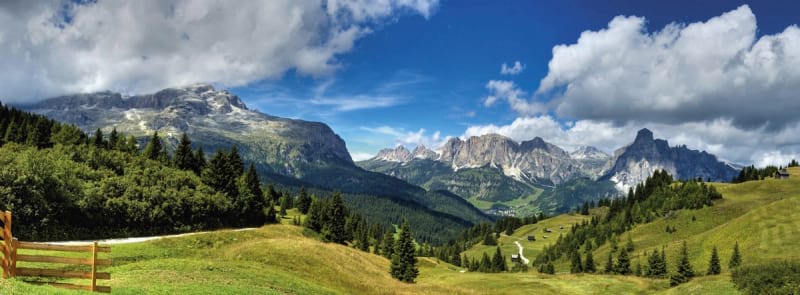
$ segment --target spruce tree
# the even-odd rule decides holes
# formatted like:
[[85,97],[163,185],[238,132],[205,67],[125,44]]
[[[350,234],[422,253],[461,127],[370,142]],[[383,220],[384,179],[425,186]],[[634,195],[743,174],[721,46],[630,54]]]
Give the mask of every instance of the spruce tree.
[[382,255],[388,259],[391,259],[394,252],[394,236],[393,232],[389,229],[384,235],[381,247],[381,255]]
[[626,247],[625,245],[625,250],[632,253],[635,250],[634,245],[634,244],[630,235],[629,233],[627,240]]
[[640,260],[639,262],[638,260],[636,266],[634,270],[634,275],[637,276],[642,276],[642,268]]
[[491,266],[492,272],[503,272],[507,270],[507,266],[506,265],[505,260],[502,254],[499,246],[498,246],[494,255],[492,258],[492,268]]
[[298,197],[297,201],[297,205],[296,205],[301,214],[307,214],[310,206],[311,199],[306,192],[305,188],[301,187]]
[[326,214],[326,221],[323,225],[322,232],[324,238],[328,241],[341,244],[345,244],[346,238],[345,225],[347,213],[340,194],[335,192],[331,197],[329,205]]
[[413,283],[418,275],[417,260],[415,256],[415,248],[413,242],[410,228],[408,222],[404,220],[395,248],[395,252],[392,257],[391,261],[390,272],[393,277],[403,282]]
[[483,245],[487,245],[492,246],[497,245],[497,241],[493,234],[491,232],[487,232],[483,240]]
[[741,258],[739,249],[738,245],[738,241],[737,241],[734,246],[732,255],[730,259],[729,266],[730,270],[731,269],[735,268],[741,265]]
[[108,148],[111,149],[119,149],[119,144],[120,138],[118,133],[115,127],[114,127],[109,135],[108,144]]
[[198,147],[193,156],[194,161],[192,165],[191,166],[192,171],[194,171],[196,175],[200,175],[202,171],[206,166],[207,164],[204,151],[203,151],[202,147]]
[[193,153],[192,154],[191,142],[187,134],[184,132],[178,146],[175,151],[173,162],[175,167],[179,169],[186,170],[192,170],[194,163],[195,159]]
[[265,209],[264,207],[264,223],[266,224],[270,224],[277,223],[278,221],[277,217],[277,213],[272,203],[268,203],[266,207]]
[[92,139],[93,145],[94,146],[98,148],[104,148],[105,146],[105,142],[104,140],[102,131],[98,128],[96,130]]
[[683,283],[687,282],[694,277],[694,273],[691,265],[689,259],[688,250],[686,242],[684,241],[682,246],[679,260],[677,266],[677,272],[670,277],[670,282],[671,286],[676,286]]
[[143,155],[147,158],[153,160],[157,160],[162,153],[163,145],[156,130],[151,137],[149,141],[144,150]]
[[244,177],[245,186],[251,198],[247,201],[246,208],[249,209],[245,212],[245,216],[249,216],[251,223],[256,224],[263,222],[253,213],[263,210],[265,203],[264,195],[256,172],[252,163],[251,163]]
[[134,154],[138,154],[139,148],[137,139],[132,135],[130,135],[126,141],[126,144],[125,151]]
[[596,272],[596,267],[595,263],[593,259],[592,251],[588,251],[586,255],[585,263],[584,267],[584,271],[588,273],[592,273]]
[[614,269],[612,253],[610,252],[609,251],[607,258],[605,266],[604,271],[606,274],[611,274],[615,273],[615,269]]
[[717,250],[716,246],[715,245],[712,249],[712,254],[710,259],[709,266],[707,273],[709,275],[717,275],[721,273],[721,268]]
[[491,260],[489,256],[485,251],[482,256],[478,270],[479,272],[483,272],[488,273],[486,272],[491,272],[492,268]]
[[280,199],[280,209],[279,214],[281,217],[285,217],[287,214],[288,200],[289,196],[285,196]]
[[628,251],[624,250],[620,251],[618,256],[617,263],[615,267],[615,272],[619,274],[626,275],[628,275],[632,273],[632,271],[630,267],[630,260],[629,256]]
[[580,255],[578,251],[573,251],[572,255],[571,256],[571,263],[570,272],[573,273],[579,273],[583,272],[584,268],[583,263],[581,260]]
[[546,265],[546,273],[551,275],[555,274],[555,269],[554,264],[550,261],[548,261]]

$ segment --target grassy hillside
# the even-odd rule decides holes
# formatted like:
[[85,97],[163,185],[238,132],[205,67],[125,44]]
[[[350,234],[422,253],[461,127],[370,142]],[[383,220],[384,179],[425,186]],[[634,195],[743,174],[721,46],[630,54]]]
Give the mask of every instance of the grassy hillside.
[[[736,184],[716,184],[725,197],[712,206],[697,210],[680,210],[670,217],[635,227],[629,232],[635,244],[633,266],[638,262],[637,254],[666,246],[670,271],[674,268],[679,244],[685,239],[689,246],[692,265],[697,273],[705,272],[711,247],[718,245],[723,267],[723,275],[697,277],[688,283],[670,289],[667,279],[650,279],[631,276],[567,274],[568,266],[565,261],[556,265],[557,275],[539,274],[533,269],[526,273],[487,274],[483,273],[463,273],[461,268],[430,258],[420,258],[420,275],[416,284],[403,284],[392,279],[388,274],[389,260],[344,246],[324,243],[303,234],[302,228],[288,225],[291,219],[284,219],[284,224],[266,226],[256,230],[236,232],[226,231],[141,243],[114,246],[110,257],[114,259],[114,266],[104,269],[112,273],[111,287],[119,294],[166,293],[215,293],[238,294],[250,293],[341,294],[660,294],[739,294],[731,282],[727,263],[733,243],[739,241],[744,265],[785,259],[800,260],[794,246],[800,244],[800,213],[795,212],[800,205],[800,176],[800,169],[790,169],[793,177],[787,180],[769,180]],[[589,217],[567,213],[519,228],[510,236],[502,235],[499,241],[506,257],[518,251],[512,241],[519,240],[525,248],[524,255],[532,260],[550,240],[557,238],[563,224],[565,233],[570,225]],[[15,280],[2,280],[0,284],[0,293],[25,294],[79,294],[45,286],[34,286]],[[465,252],[469,257],[477,257],[483,251],[493,251],[494,247],[478,245]],[[606,244],[595,251],[598,268],[602,269],[602,261],[609,250]],[[670,235],[664,232],[667,224],[678,230]],[[537,242],[527,242],[527,235],[536,235]],[[605,208],[593,209],[592,214],[604,214]],[[544,233],[543,228],[550,228],[553,233]],[[627,233],[619,239],[624,243]]]

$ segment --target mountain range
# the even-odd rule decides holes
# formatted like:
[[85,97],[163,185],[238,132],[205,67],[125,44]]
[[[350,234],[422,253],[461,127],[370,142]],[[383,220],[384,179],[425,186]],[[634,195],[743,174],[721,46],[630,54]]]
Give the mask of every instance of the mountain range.
[[[685,146],[671,147],[665,140],[655,139],[649,130],[642,129],[631,144],[616,150],[612,156],[588,145],[570,152],[539,137],[521,142],[496,134],[450,139],[436,151],[421,145],[410,151],[403,146],[382,150],[372,159],[354,163],[343,140],[324,123],[282,118],[249,109],[239,97],[225,90],[217,90],[205,83],[183,87],[169,88],[150,94],[127,96],[112,91],[61,96],[21,107],[66,123],[74,124],[89,133],[99,128],[108,133],[112,128],[137,137],[141,147],[154,131],[158,131],[170,146],[175,146],[181,134],[186,133],[209,154],[219,149],[236,145],[245,161],[254,163],[263,181],[296,187],[305,186],[360,195],[374,195],[400,201],[409,201],[467,223],[483,222],[489,218],[474,206],[494,214],[556,213],[584,201],[617,194],[645,179],[657,169],[664,169],[679,178],[698,178],[727,181],[737,174],[737,170],[719,161],[711,154],[689,149]],[[581,192],[581,198],[570,197],[577,191]]]
[[[374,158],[356,163],[365,169],[394,176],[425,188],[447,189],[465,197],[484,209],[508,210],[518,211],[535,208],[549,213],[562,212],[582,203],[599,197],[617,195],[641,182],[657,170],[665,170],[678,179],[701,178],[716,181],[729,181],[739,173],[737,169],[718,160],[715,156],[708,153],[689,149],[685,146],[670,147],[666,140],[654,138],[651,130],[641,129],[631,144],[616,150],[613,157],[594,147],[584,146],[569,152],[538,137],[519,143],[507,137],[496,134],[450,139],[436,152],[420,146],[410,152],[403,146],[381,150]],[[582,198],[571,198],[578,190],[582,193]],[[572,189],[565,192],[563,187]],[[554,199],[553,194],[561,195]]]

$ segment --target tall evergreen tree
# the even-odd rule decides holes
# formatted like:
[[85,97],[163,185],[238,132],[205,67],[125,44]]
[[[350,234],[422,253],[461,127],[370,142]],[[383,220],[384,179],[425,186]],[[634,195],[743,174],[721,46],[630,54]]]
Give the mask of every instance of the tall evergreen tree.
[[694,277],[694,273],[691,265],[689,259],[688,250],[687,245],[685,240],[682,246],[679,260],[677,266],[677,272],[670,277],[670,282],[671,286],[675,286],[689,281]]
[[391,259],[394,252],[394,234],[392,230],[388,230],[384,235],[381,247],[381,255],[387,258],[387,259]]
[[629,233],[627,240],[626,247],[625,245],[625,250],[632,253],[635,249],[634,244],[632,240],[631,236]]
[[98,128],[95,132],[93,137],[92,140],[93,145],[98,148],[105,148],[105,142],[104,140],[102,131]]
[[[305,226],[310,229],[316,232],[321,232],[323,223],[323,205],[321,200],[313,198],[311,204],[309,208],[309,211],[305,220]],[[266,202],[271,203],[271,202],[268,198]]]
[[277,213],[274,207],[274,204],[270,203],[268,203],[266,207],[265,209],[264,207],[264,223],[266,224],[270,224],[277,223],[278,221],[277,217]]
[[283,196],[280,200],[280,208],[281,206],[279,213],[281,217],[285,217],[287,214],[287,210],[289,206],[289,196]]
[[202,170],[206,167],[207,164],[204,151],[203,151],[202,147],[198,147],[193,156],[193,160],[194,160],[191,166],[192,171],[194,171],[196,175],[201,175]]
[[507,268],[505,260],[501,252],[500,247],[497,247],[495,253],[492,258],[492,272],[503,272],[507,270]]
[[151,137],[142,154],[147,158],[153,160],[157,160],[162,153],[163,145],[156,130]]
[[136,138],[132,135],[130,135],[126,141],[126,144],[125,151],[134,154],[138,154],[139,150],[138,142]]
[[572,255],[571,256],[571,265],[570,272],[573,273],[580,273],[584,271],[584,266],[582,261],[581,260],[580,255],[578,251],[573,251]]
[[492,271],[492,267],[491,260],[489,256],[485,251],[482,256],[478,270],[480,272],[490,272]]
[[323,225],[322,232],[324,238],[328,241],[341,244],[345,244],[346,238],[345,225],[347,213],[340,194],[335,192],[331,197],[329,205],[326,214],[326,221]]
[[624,250],[620,251],[617,259],[617,263],[615,266],[615,272],[619,274],[626,275],[630,275],[632,272],[630,265],[630,260],[629,256],[628,251],[623,249]]
[[119,149],[119,144],[120,138],[118,133],[115,127],[114,127],[109,135],[108,144],[108,148],[111,149]]
[[296,205],[301,214],[307,214],[310,206],[311,200],[311,199],[308,195],[304,187],[301,187],[298,197],[297,201],[297,205]]
[[592,251],[588,251],[586,255],[585,263],[584,267],[584,271],[588,273],[592,273],[596,272],[596,266],[594,260],[593,261]]
[[710,259],[709,266],[707,273],[709,275],[716,275],[721,273],[721,268],[717,250],[717,249],[715,245],[712,249],[712,254]]
[[741,265],[741,257],[738,244],[738,240],[734,246],[732,255],[730,259],[729,266],[730,270],[731,269],[735,268]]
[[193,170],[194,166],[195,159],[193,153],[190,140],[187,134],[183,133],[178,146],[175,151],[173,162],[175,167],[179,169],[186,170]]
[[238,149],[236,145],[234,145],[228,154],[227,164],[229,169],[228,173],[231,175],[238,176],[244,173],[244,165],[240,155],[239,154]]
[[404,220],[395,248],[395,252],[392,257],[391,261],[390,272],[393,277],[403,282],[413,283],[418,275],[417,260],[415,256],[415,248],[413,243],[411,231],[408,222]]
[[612,252],[609,252],[606,261],[604,271],[607,274],[611,274],[615,273],[615,270],[613,262]]

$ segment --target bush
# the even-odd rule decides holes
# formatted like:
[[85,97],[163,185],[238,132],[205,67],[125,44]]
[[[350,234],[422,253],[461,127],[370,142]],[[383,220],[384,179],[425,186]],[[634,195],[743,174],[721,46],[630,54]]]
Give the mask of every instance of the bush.
[[800,287],[800,263],[784,261],[784,262],[745,266],[735,269],[732,273],[732,280],[737,288],[747,294],[798,294]]

